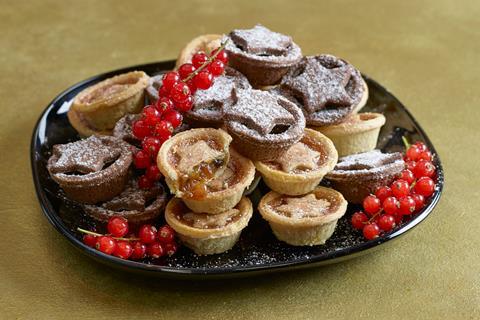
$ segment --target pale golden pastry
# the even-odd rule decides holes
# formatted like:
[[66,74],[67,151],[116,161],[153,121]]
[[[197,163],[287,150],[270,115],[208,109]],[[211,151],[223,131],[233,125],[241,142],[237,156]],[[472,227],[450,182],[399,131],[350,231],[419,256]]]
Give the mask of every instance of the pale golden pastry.
[[165,217],[168,224],[172,227],[183,244],[191,249],[198,255],[206,255],[222,253],[232,248],[238,240],[242,230],[247,226],[253,211],[252,204],[248,198],[243,197],[235,207],[219,214],[215,215],[211,215],[204,213],[193,213],[179,198],[173,198],[167,205],[165,212]]
[[280,194],[273,191],[265,195],[260,202],[258,208],[263,218],[268,221],[275,236],[280,240],[295,246],[308,246],[324,244],[326,240],[330,238],[334,231],[338,220],[345,214],[347,207],[347,202],[340,193],[332,189],[324,187],[317,187],[312,192],[302,196],[293,197]]
[[351,115],[347,120],[339,124],[314,128],[328,137],[332,140],[337,150],[340,157],[348,155],[370,151],[376,147],[379,134],[381,128],[385,123],[386,119],[381,113],[360,113]]
[[220,129],[206,128],[198,128],[185,131],[175,135],[166,141],[161,147],[157,157],[157,164],[161,172],[164,176],[166,182],[170,189],[176,196],[184,199],[201,200],[206,200],[207,194],[207,182],[222,175],[226,168],[230,158],[229,146],[232,139],[226,132]]
[[221,46],[221,35],[215,34],[204,34],[206,35],[201,35],[195,38],[188,43],[181,51],[177,59],[176,64],[176,68],[180,67],[183,63],[191,63],[192,58],[194,54],[200,51],[204,51],[208,54],[215,49]]
[[206,191],[206,195],[201,199],[183,198],[184,203],[194,212],[202,212],[212,214],[218,214],[234,207],[240,200],[246,188],[250,186],[255,176],[255,167],[252,162],[231,148],[229,161],[223,173],[219,176],[205,183]]
[[144,104],[144,91],[148,84],[149,76],[140,70],[127,73],[115,76],[102,81],[81,91],[74,99],[67,115],[72,126],[78,131],[81,136],[88,136],[94,134],[111,134],[116,122],[125,115],[129,113],[136,113],[140,112]]
[[288,149],[287,152],[272,161],[265,162],[259,161],[255,162],[255,166],[262,176],[266,184],[273,190],[279,193],[290,195],[299,195],[307,193],[313,190],[327,173],[332,170],[337,162],[338,156],[333,143],[326,137],[317,131],[309,129],[305,129],[304,135],[301,140]]

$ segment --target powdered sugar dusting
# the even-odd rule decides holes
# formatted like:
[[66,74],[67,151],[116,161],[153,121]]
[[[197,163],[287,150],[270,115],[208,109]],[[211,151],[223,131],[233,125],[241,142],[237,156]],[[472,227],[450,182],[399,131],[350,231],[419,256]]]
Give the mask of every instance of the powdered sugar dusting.
[[283,55],[287,54],[288,50],[292,43],[291,37],[272,31],[261,25],[257,24],[254,28],[245,30],[236,29],[231,32],[230,36],[235,44],[246,52],[251,54],[262,55]]
[[373,150],[371,151],[352,155],[340,158],[335,168],[331,173],[334,175],[352,175],[362,173],[376,174],[386,170],[392,167],[403,167],[404,163],[401,153],[383,153],[379,150]]

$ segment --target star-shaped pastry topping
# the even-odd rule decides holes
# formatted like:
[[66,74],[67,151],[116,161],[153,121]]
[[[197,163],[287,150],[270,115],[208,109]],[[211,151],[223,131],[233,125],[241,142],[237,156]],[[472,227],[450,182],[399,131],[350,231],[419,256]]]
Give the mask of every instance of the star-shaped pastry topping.
[[50,165],[50,171],[53,173],[60,173],[79,172],[85,174],[101,171],[104,165],[118,158],[122,150],[120,146],[116,145],[118,142],[116,138],[104,136],[103,137],[92,136],[86,139],[62,145],[55,145],[53,148],[53,155],[56,155],[58,158],[56,162]]
[[317,168],[320,153],[312,149],[302,142],[298,142],[289,148],[286,153],[276,160],[280,165],[283,171],[287,172],[291,172],[297,169],[302,170],[312,170]]
[[232,102],[232,90],[235,86],[235,78],[228,76],[221,76],[216,78],[213,84],[209,89],[205,90],[197,90],[194,96],[194,102],[192,111],[199,112],[215,113],[221,112],[222,107],[225,102]]
[[276,125],[283,125],[287,126],[293,124],[295,120],[294,116],[281,105],[278,102],[279,97],[267,92],[259,90],[242,90],[238,91],[234,90],[234,105],[230,108],[226,108],[225,113],[229,118],[229,119],[243,124],[248,128],[254,130],[263,135],[269,134]]
[[230,33],[230,37],[237,47],[248,53],[258,55],[285,55],[292,43],[291,37],[274,32],[261,25],[256,25],[254,28],[245,30],[235,30]]
[[289,197],[285,199],[286,203],[281,205],[276,208],[277,211],[289,217],[298,219],[310,217],[315,217],[326,214],[330,206],[330,202],[324,199],[317,199],[314,194],[308,194],[302,197]]
[[144,211],[146,207],[147,202],[152,199],[157,197],[163,190],[160,186],[155,186],[149,189],[139,189],[138,185],[136,180],[132,179],[129,184],[122,193],[110,200],[102,204],[102,207],[108,210],[117,211],[132,211],[130,210]]
[[206,141],[202,140],[198,140],[193,144],[185,146],[178,147],[175,152],[180,158],[177,168],[181,173],[189,174],[194,168],[203,163],[209,163],[217,159],[224,159],[225,155],[223,152],[216,150],[209,146]]
[[282,81],[281,87],[288,91],[293,92],[294,96],[302,99],[303,106],[306,112],[310,114],[316,111],[323,109],[328,105],[333,105],[343,107],[351,105],[354,101],[347,92],[346,87],[354,71],[353,67],[348,64],[332,68],[328,68],[322,64],[317,57],[306,57],[296,70],[292,70]]

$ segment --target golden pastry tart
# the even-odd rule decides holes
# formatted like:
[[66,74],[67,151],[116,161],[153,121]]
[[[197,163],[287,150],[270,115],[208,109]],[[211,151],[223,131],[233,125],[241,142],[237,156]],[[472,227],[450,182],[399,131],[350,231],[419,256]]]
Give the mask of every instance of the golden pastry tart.
[[347,202],[340,193],[332,189],[324,187],[317,187],[312,192],[302,196],[293,197],[280,194],[273,191],[265,195],[260,202],[258,208],[263,218],[268,221],[275,236],[280,240],[294,246],[315,245],[324,244],[327,239],[331,237],[335,229],[338,219],[345,214],[347,207]]
[[370,151],[376,147],[380,129],[385,123],[386,119],[381,113],[361,113],[351,115],[347,120],[339,124],[314,128],[330,138],[333,142],[338,152],[340,157],[343,156]]
[[83,90],[75,97],[68,113],[68,118],[72,126],[83,136],[88,136],[95,133],[100,134],[111,134],[116,122],[127,113],[138,113],[142,109],[144,102],[144,89],[147,87],[149,78],[148,75],[141,71],[134,71],[128,73],[119,75],[109,78]]
[[185,131],[175,135],[166,141],[160,149],[157,158],[157,164],[161,172],[164,176],[167,184],[172,192],[178,197],[186,199],[203,200],[207,197],[207,182],[223,174],[226,168],[230,158],[229,146],[232,139],[226,132],[220,129],[206,128],[198,128]]
[[259,161],[255,162],[255,166],[262,176],[266,184],[273,190],[279,193],[290,195],[299,195],[307,193],[313,190],[327,173],[332,170],[337,162],[338,157],[337,152],[332,142],[324,135],[314,130],[309,129],[305,129],[304,135],[301,140],[289,148],[287,152],[272,161]]
[[180,67],[183,63],[191,63],[191,60],[194,54],[200,51],[204,51],[204,52],[208,53],[221,46],[221,35],[215,34],[204,34],[206,35],[201,35],[195,38],[188,43],[181,51],[177,59],[176,64],[176,68]]
[[240,200],[246,188],[250,186],[255,176],[255,167],[251,161],[238,153],[234,149],[230,148],[230,158],[227,166],[221,175],[205,183],[206,189],[206,196],[200,200],[188,198],[183,199],[184,203],[194,212],[202,212],[212,214],[218,214],[234,207]]
[[238,240],[242,230],[247,226],[253,211],[251,201],[244,196],[235,207],[219,214],[215,215],[211,215],[204,213],[194,213],[178,198],[171,199],[166,208],[165,213],[165,217],[168,224],[173,228],[184,245],[192,249],[197,255],[205,255],[221,253],[231,249]]

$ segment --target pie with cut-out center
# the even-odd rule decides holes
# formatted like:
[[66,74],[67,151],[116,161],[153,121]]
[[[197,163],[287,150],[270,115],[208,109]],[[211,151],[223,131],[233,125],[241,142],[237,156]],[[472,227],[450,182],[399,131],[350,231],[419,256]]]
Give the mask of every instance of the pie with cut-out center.
[[221,253],[231,249],[238,240],[242,230],[247,226],[253,212],[252,204],[248,198],[243,197],[235,207],[216,215],[212,215],[204,213],[196,213],[191,211],[180,199],[176,198],[171,199],[167,205],[165,212],[165,218],[167,222],[176,232],[183,244],[190,248],[198,255],[207,255]]
[[272,191],[265,195],[260,202],[258,208],[263,218],[268,221],[273,232],[278,239],[294,246],[317,245],[324,244],[327,239],[331,237],[335,229],[338,219],[342,217],[345,213],[347,208],[347,202],[340,193],[332,189],[324,187],[317,187],[310,193],[300,196],[288,196]]
[[337,152],[332,142],[325,136],[315,130],[305,129],[305,133],[301,140],[293,145],[283,154],[274,160],[270,161],[256,161],[255,165],[257,169],[262,175],[264,181],[271,189],[279,193],[291,195],[299,195],[307,193],[313,190],[320,182],[325,175],[334,168],[338,158]]

